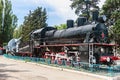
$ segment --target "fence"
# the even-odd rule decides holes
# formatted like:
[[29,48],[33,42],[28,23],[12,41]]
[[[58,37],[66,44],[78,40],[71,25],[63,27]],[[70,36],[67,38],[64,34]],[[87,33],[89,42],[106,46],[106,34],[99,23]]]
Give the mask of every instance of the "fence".
[[114,66],[109,67],[111,66],[109,66],[97,64],[93,64],[92,66],[89,66],[89,64],[84,62],[72,62],[74,61],[69,62],[65,60],[60,60],[62,61],[47,59],[42,58],[28,57],[14,56],[8,54],[4,54],[5,57],[17,60],[22,60],[26,62],[35,62],[35,63],[47,65],[57,67],[65,68],[79,71],[87,72],[96,74],[101,75],[109,76],[113,77],[119,75],[120,75],[120,65]]

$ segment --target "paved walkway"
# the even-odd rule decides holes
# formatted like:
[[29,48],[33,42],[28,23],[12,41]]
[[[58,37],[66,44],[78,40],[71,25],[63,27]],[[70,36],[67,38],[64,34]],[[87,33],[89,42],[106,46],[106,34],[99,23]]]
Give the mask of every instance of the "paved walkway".
[[74,72],[64,71],[63,69],[63,71],[59,69],[55,69],[47,67],[41,66],[42,65],[37,65],[29,63],[26,63],[22,61],[17,61],[5,58],[1,56],[0,57],[0,80],[104,80],[106,79],[102,79],[98,77],[93,77],[86,75],[84,75],[80,73],[76,73],[73,71]]

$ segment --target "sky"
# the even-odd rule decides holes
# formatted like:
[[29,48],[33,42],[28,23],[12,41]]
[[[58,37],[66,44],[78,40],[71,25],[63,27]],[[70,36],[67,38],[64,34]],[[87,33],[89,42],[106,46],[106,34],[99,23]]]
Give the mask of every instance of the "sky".
[[[12,8],[13,12],[18,18],[18,26],[22,24],[24,20],[24,17],[28,15],[30,10],[33,11],[38,7],[46,8],[47,12],[47,19],[48,17],[47,22],[50,27],[51,26],[63,24],[67,23],[66,22],[66,20],[71,19],[76,20],[77,16],[75,15],[74,10],[73,11],[70,7],[71,1],[69,0],[11,0],[12,4]],[[105,0],[101,0],[101,2],[99,4],[100,8],[101,7]]]

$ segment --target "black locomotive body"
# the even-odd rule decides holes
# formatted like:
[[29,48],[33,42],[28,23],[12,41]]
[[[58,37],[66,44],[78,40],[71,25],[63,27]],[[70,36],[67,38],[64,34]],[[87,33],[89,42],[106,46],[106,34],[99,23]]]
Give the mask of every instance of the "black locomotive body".
[[53,41],[59,39],[77,39],[81,40],[79,39],[83,40],[79,43],[90,42],[97,42],[95,43],[99,42],[106,43],[108,42],[108,33],[107,26],[102,23],[97,23],[99,24],[91,24],[78,27],[76,27],[60,30],[56,30],[55,28],[51,27],[46,27],[35,31],[31,34],[31,38],[35,40],[35,39],[39,39],[41,44],[42,42],[43,44],[43,42],[52,40]]
[[[35,30],[35,31],[31,33],[31,40],[33,44],[32,46],[33,48],[33,55],[34,53],[36,57],[43,57],[47,56],[47,58],[50,57],[53,59],[58,59],[60,58],[60,56],[57,58],[56,57],[55,55],[59,54],[61,54],[61,52],[64,52],[64,55],[68,56],[66,58],[68,61],[69,59],[69,58],[74,56],[74,61],[79,61],[78,59],[80,59],[80,61],[88,62],[90,63],[91,57],[95,64],[96,63],[112,63],[112,61],[116,59],[115,57],[112,49],[113,45],[107,45],[105,44],[109,44],[108,34],[108,30],[106,25],[105,25],[103,21],[99,21],[96,23],[86,24],[85,18],[81,19],[79,19],[83,21],[83,23],[81,25],[78,21],[79,24],[75,28],[73,25],[73,21],[68,21],[67,26],[69,28],[61,30],[57,30],[56,28],[52,27],[46,27],[41,29]],[[93,57],[89,56],[91,55],[90,52],[92,52]],[[54,56],[52,56],[53,54],[54,54]],[[100,45],[103,44],[105,45]],[[92,46],[91,48],[89,47]],[[49,57],[48,55],[49,53]],[[95,58],[95,62],[94,60]]]

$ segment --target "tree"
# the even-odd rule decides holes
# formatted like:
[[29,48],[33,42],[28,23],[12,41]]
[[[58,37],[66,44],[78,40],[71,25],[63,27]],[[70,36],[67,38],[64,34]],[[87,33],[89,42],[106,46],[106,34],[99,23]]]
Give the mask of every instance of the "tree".
[[2,0],[0,0],[0,26],[1,28],[2,20],[2,13],[3,7]]
[[[2,17],[3,7],[2,0],[0,0],[0,36],[1,39],[2,30]],[[0,47],[2,43],[2,40],[0,39]]]
[[107,18],[115,22],[116,21],[120,18],[120,0],[106,0],[105,3],[102,8],[103,10],[103,14],[107,15]]
[[66,29],[67,27],[67,25],[65,24],[60,24],[59,26],[57,25],[53,26],[58,30]]
[[23,41],[25,41],[29,40],[29,33],[34,30],[42,28],[47,26],[46,19],[47,21],[47,16],[45,7],[43,10],[42,7],[38,7],[36,10],[32,11],[31,10],[27,16],[25,16],[24,20],[25,18],[23,25],[22,24],[22,29]]
[[99,8],[97,5],[97,4],[99,0],[71,0],[72,2],[72,4],[70,5],[72,9],[75,9],[75,12],[78,16],[82,14],[80,13],[85,14],[87,14],[88,19],[90,16],[89,15],[90,7],[96,8],[100,9]]
[[[17,17],[13,14],[12,10],[12,6],[11,1],[7,0],[3,0],[5,1],[1,0],[2,8],[2,10],[0,6],[0,16],[2,15],[0,23],[0,32],[1,30],[0,36],[0,40],[2,43],[7,42],[12,38],[13,38],[13,32],[14,30],[17,26]],[[4,14],[3,12],[4,9]]]
[[120,45],[120,36],[119,38],[120,34],[120,19],[118,19],[115,23],[113,27],[111,27],[110,36],[110,38],[116,42],[116,43]]
[[103,4],[102,11],[103,9],[102,13],[106,15],[108,19],[108,23],[110,23],[110,26],[112,22],[113,27],[110,27],[110,32],[109,30],[110,34],[110,38],[116,42],[116,43],[120,44],[119,40],[120,41],[119,35],[120,37],[120,0],[106,0],[104,6]]
[[20,26],[14,30],[13,36],[14,38],[18,38],[22,37],[22,25]]

